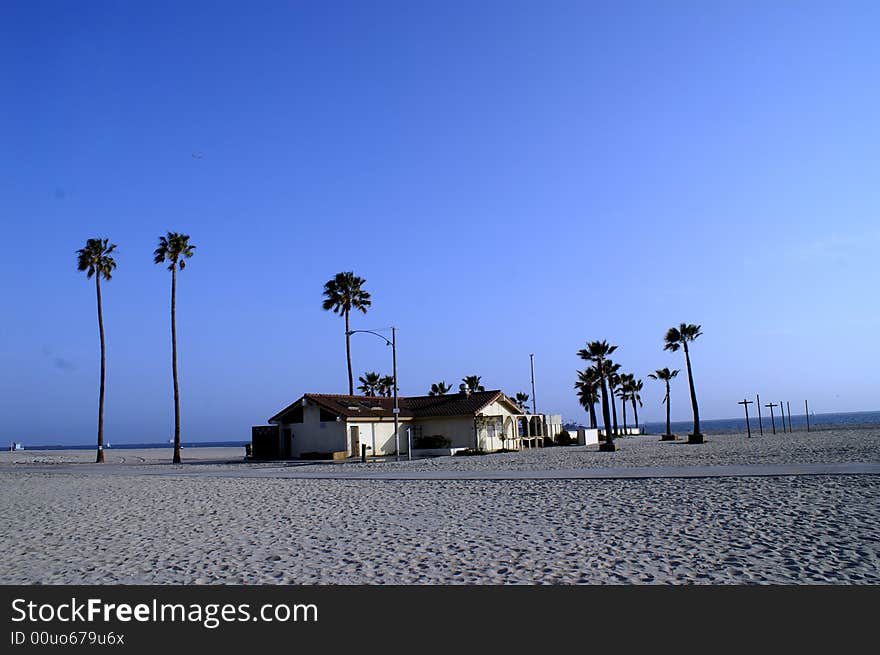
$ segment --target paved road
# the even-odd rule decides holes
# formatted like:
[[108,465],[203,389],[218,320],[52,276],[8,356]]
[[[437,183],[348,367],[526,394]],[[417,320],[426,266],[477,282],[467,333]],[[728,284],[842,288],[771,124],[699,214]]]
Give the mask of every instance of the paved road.
[[219,464],[223,462],[204,462],[200,464],[179,465],[157,464],[151,466],[110,464],[1,465],[0,472],[11,472],[101,475],[153,475],[178,477],[265,478],[291,479],[412,481],[423,480],[543,480],[610,479],[701,478],[732,477],[761,477],[815,475],[880,475],[880,463],[798,464],[698,466],[602,468],[546,470],[416,471],[398,470],[345,470],[340,465],[328,465],[325,470],[299,470],[298,466],[274,466],[223,468],[207,467],[203,464]]

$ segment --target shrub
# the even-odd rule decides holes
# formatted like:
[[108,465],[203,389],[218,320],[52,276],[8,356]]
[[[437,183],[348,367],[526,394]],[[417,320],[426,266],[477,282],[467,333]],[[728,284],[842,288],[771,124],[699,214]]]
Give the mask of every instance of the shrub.
[[414,440],[414,449],[432,449],[447,448],[451,446],[451,440],[441,435],[433,435],[418,437]]
[[557,443],[561,446],[568,446],[575,442],[567,430],[563,429],[556,437]]
[[489,454],[485,450],[473,448],[468,448],[468,449],[456,452],[454,456],[473,456],[484,455]]

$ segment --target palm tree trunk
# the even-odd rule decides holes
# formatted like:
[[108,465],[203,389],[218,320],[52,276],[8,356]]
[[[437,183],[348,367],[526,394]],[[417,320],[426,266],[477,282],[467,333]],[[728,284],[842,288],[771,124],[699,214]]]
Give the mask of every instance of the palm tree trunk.
[[687,343],[685,340],[684,347],[689,383],[692,406],[694,427],[693,432],[693,436],[700,436],[699,413],[692,372]]
[[624,435],[626,436],[628,434],[627,429],[626,402],[626,399],[622,399],[623,425]]
[[175,418],[173,464],[181,464],[180,414],[180,405],[178,375],[177,353],[176,330],[176,263],[172,267],[171,319],[172,337],[172,358]]
[[346,344],[346,349],[348,373],[349,395],[353,395],[354,388],[353,383],[352,365],[350,345],[350,326],[349,313],[346,309],[345,314]]
[[98,318],[100,338],[101,354],[100,382],[99,393],[99,406],[97,446],[96,463],[102,463],[105,461],[104,452],[104,408],[105,386],[106,352],[105,354],[105,337],[102,312],[102,300],[100,284],[100,271],[96,275],[96,289]]
[[639,422],[637,408],[637,403],[635,397],[634,397],[630,400],[632,400],[633,409],[635,422],[635,427],[639,429]]
[[616,437],[618,433],[618,424],[616,408],[616,402],[614,394],[615,392],[614,388],[609,385],[611,396],[611,404],[613,423],[613,430]]
[[609,445],[613,443],[613,436],[610,429],[611,425],[608,398],[608,392],[605,377],[600,375],[601,382],[602,404],[602,410],[604,425],[604,430],[606,441]]
[[671,420],[670,397],[670,384],[668,380],[666,382],[666,435],[671,435]]
[[591,429],[597,428],[597,420],[595,407],[595,403],[590,403],[589,405],[590,425]]

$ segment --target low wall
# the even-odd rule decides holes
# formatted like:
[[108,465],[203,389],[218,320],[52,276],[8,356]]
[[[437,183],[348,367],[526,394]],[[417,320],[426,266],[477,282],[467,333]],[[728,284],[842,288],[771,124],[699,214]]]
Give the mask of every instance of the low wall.
[[423,457],[428,458],[432,457],[449,456],[455,455],[456,453],[468,449],[464,448],[448,448],[422,449],[413,449],[413,457]]
[[580,428],[577,432],[577,438],[576,443],[579,445],[585,445],[598,444],[599,440],[599,429],[592,429]]

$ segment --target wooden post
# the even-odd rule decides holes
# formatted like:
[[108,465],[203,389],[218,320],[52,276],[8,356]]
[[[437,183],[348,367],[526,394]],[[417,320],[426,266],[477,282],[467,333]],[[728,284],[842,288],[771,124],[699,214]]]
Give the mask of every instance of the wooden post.
[[775,435],[776,434],[775,427],[775,420],[773,410],[773,408],[777,406],[776,404],[773,403],[767,404],[764,406],[770,408],[771,416],[772,433]]
[[791,420],[790,402],[786,401],[787,412],[788,414],[789,428],[789,432],[792,433],[793,431]]
[[743,401],[739,401],[738,404],[742,404],[744,406],[747,425],[748,438],[751,438],[750,425],[749,421],[748,408],[748,404],[752,404],[752,401],[745,399]]
[[807,400],[805,398],[805,412],[807,429],[808,433],[810,430],[809,413]]
[[755,397],[759,400],[756,404],[758,411],[758,428],[761,432],[761,436],[764,437],[764,420],[761,416],[761,394],[757,393],[756,392]]
[[784,404],[783,404],[782,400],[778,405],[780,409],[782,421],[782,425],[783,433],[786,433],[785,420]]

